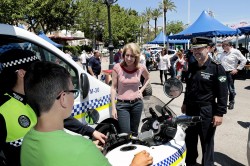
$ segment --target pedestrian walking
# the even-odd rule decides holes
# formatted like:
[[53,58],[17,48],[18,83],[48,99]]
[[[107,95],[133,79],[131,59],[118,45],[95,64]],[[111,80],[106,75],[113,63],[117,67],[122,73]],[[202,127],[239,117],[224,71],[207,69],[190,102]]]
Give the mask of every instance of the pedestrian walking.
[[226,72],[228,84],[229,96],[229,104],[228,109],[234,109],[235,99],[236,93],[235,89],[234,82],[239,71],[243,69],[247,61],[243,54],[238,50],[234,48],[233,47],[231,42],[229,41],[226,41],[222,42],[222,47],[224,51],[221,55],[220,57],[220,61]]
[[188,73],[188,77],[186,81],[186,89],[183,104],[181,109],[184,114],[191,116],[201,116],[202,120],[201,122],[187,128],[186,131],[186,136],[185,140],[187,149],[186,162],[187,166],[195,166],[198,155],[197,145],[198,143],[198,138],[199,136],[202,149],[202,165],[207,166],[214,166],[214,136],[216,129],[216,127],[222,124],[223,116],[227,111],[227,94],[228,96],[227,82],[225,70],[221,64],[218,64],[209,57],[208,52],[208,45],[213,41],[208,38],[197,37],[192,39],[192,44],[193,54],[196,60],[196,62],[189,64]]
[[88,58],[86,53],[85,50],[83,50],[80,56],[81,63],[84,70],[86,70],[87,64],[87,58]]
[[[142,94],[144,90],[149,82],[149,73],[145,65],[139,64],[140,58],[140,50],[138,45],[134,43],[129,43],[124,46],[122,55],[123,59],[122,63],[115,64],[112,74],[111,96],[112,110],[112,114],[113,118],[118,119],[121,134],[122,133],[132,133],[137,135],[140,121],[141,115],[143,108]],[[145,78],[141,88],[139,90],[140,84],[141,86],[140,80],[141,75]],[[115,102],[117,96],[117,104]]]
[[[159,57],[157,58],[159,58],[158,63],[158,67],[160,74],[160,78],[161,84],[162,86],[164,82],[165,81],[167,80],[167,73],[170,68],[170,60],[167,54],[167,52],[166,48],[163,48]],[[163,80],[163,74],[164,76],[164,81]]]

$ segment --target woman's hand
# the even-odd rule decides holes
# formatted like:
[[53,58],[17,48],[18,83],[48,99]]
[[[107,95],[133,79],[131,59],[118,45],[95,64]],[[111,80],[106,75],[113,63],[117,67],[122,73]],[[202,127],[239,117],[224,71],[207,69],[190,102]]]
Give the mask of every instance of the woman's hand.
[[143,98],[142,90],[140,88],[139,93],[138,99],[139,98]]
[[112,115],[114,119],[118,120],[117,111],[116,109],[112,109]]

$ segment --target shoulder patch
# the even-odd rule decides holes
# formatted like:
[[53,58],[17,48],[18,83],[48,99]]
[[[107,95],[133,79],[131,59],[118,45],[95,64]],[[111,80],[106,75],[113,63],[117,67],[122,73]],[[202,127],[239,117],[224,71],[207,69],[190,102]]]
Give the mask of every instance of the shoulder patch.
[[219,79],[218,80],[221,82],[226,82],[227,79],[226,76],[221,76],[217,78]]
[[10,96],[2,94],[0,94],[0,106],[1,106],[7,101],[11,98]]

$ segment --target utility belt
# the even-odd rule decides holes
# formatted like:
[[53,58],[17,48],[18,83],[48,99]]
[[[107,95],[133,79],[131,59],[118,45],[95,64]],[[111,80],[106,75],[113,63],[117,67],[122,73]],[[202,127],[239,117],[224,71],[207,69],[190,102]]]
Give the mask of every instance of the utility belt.
[[141,100],[141,98],[137,98],[133,100],[125,100],[117,99],[118,102],[128,103],[132,104],[140,100]]

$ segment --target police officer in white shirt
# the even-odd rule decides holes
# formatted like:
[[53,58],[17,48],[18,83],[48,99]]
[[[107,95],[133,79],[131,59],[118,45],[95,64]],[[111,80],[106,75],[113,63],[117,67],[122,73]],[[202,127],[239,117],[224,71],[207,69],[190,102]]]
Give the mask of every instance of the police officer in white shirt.
[[[243,69],[247,61],[246,59],[240,51],[232,47],[232,43],[229,41],[226,41],[222,42],[222,47],[224,51],[221,55],[220,58],[220,60],[226,72],[228,82],[229,98],[229,104],[228,109],[232,109],[234,108],[235,98],[236,93],[235,90],[234,81],[238,71]],[[238,64],[239,60],[241,62]]]

